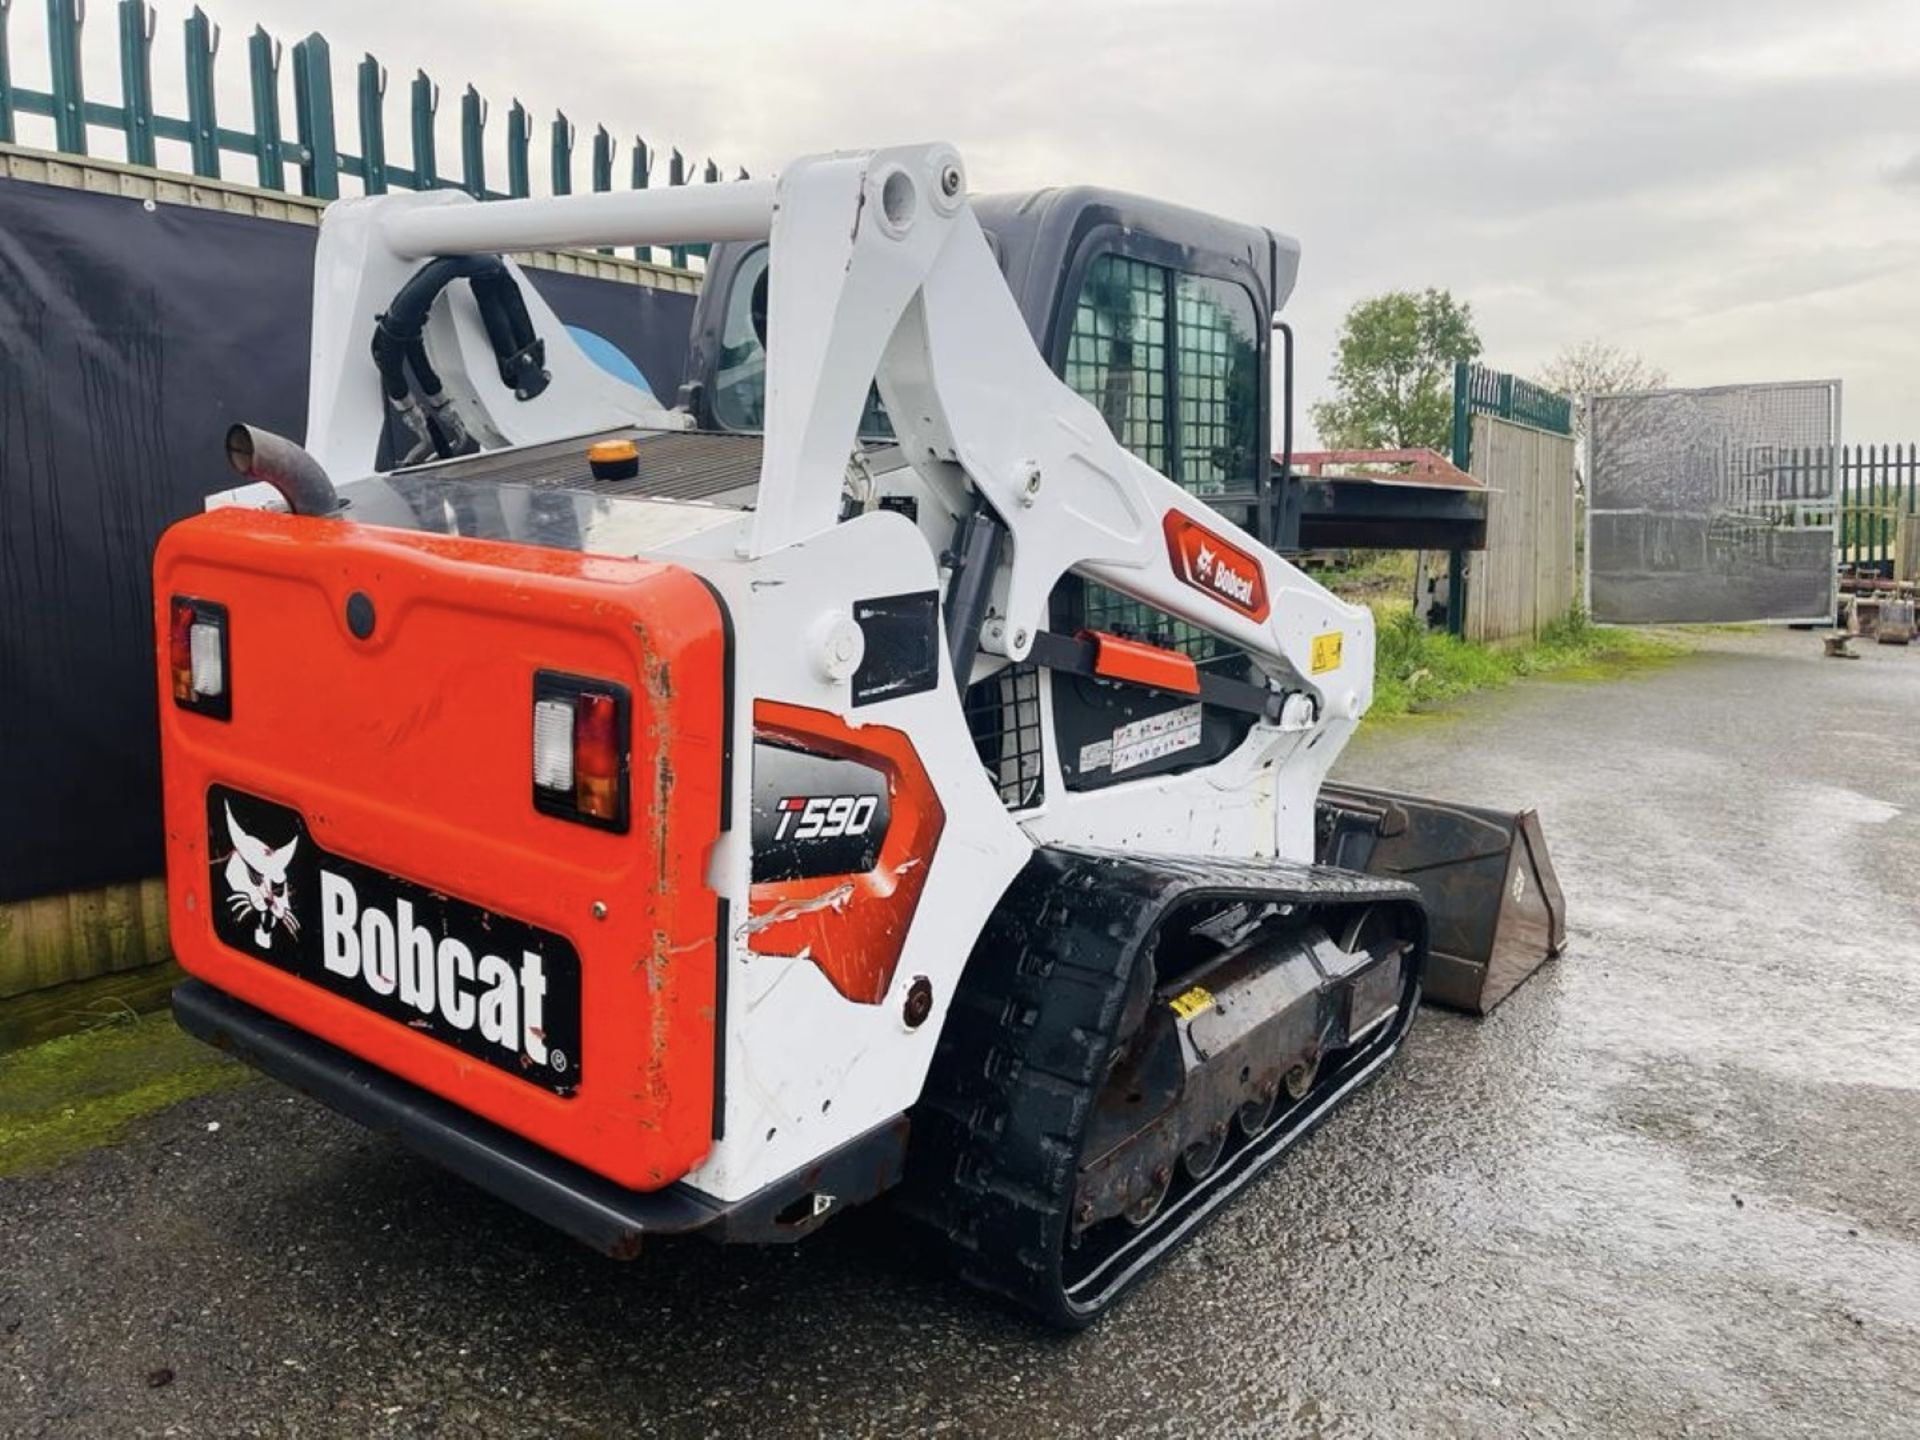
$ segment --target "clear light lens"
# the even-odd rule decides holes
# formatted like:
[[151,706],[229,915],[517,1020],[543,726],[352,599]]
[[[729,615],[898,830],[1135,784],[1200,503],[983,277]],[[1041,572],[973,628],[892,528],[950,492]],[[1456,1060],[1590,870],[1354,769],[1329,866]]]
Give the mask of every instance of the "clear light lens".
[[534,720],[534,783],[538,788],[569,794],[574,790],[574,707],[570,701],[563,699],[544,699],[536,702]]
[[219,627],[211,623],[196,621],[191,625],[189,641],[192,690],[196,695],[212,697],[223,693],[225,686],[221,654],[221,639]]

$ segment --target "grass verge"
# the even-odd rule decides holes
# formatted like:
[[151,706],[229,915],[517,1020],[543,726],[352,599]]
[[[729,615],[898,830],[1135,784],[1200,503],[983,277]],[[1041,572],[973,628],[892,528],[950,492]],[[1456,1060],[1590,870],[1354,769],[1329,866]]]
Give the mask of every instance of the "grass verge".
[[134,1120],[184,1100],[245,1081],[252,1072],[180,1031],[163,1011],[0,1055],[0,1177],[41,1168],[114,1139]]
[[1669,632],[1650,632],[1595,625],[1579,610],[1548,628],[1531,643],[1501,646],[1475,644],[1429,630],[1406,605],[1375,603],[1377,630],[1375,696],[1369,716],[1383,718],[1423,713],[1468,693],[1497,688],[1532,675],[1570,679],[1603,679],[1672,662],[1691,648],[1684,639]]

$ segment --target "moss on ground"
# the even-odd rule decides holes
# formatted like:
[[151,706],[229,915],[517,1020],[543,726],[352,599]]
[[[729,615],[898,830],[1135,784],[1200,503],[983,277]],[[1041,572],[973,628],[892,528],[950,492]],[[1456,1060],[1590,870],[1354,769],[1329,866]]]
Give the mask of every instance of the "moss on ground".
[[1570,680],[1605,680],[1671,663],[1693,648],[1684,636],[1668,631],[1646,631],[1594,625],[1579,610],[1546,630],[1532,643],[1496,646],[1471,643],[1428,629],[1405,604],[1375,603],[1377,627],[1375,697],[1369,718],[1388,719],[1425,713],[1465,695],[1536,676]]
[[135,1119],[198,1095],[244,1082],[252,1072],[181,1032],[168,1014],[158,1013],[40,1044],[0,1056],[0,1177],[41,1168],[114,1139]]

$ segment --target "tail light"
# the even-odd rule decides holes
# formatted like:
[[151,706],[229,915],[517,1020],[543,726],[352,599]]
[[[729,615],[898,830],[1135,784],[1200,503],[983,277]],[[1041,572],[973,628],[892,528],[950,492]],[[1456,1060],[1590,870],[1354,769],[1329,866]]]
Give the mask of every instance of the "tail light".
[[629,828],[630,700],[628,689],[615,683],[542,671],[535,675],[533,725],[533,799],[537,810],[619,833]]
[[169,667],[173,700],[182,708],[222,720],[230,719],[231,705],[228,671],[227,607],[216,603],[177,595],[170,600],[169,633]]

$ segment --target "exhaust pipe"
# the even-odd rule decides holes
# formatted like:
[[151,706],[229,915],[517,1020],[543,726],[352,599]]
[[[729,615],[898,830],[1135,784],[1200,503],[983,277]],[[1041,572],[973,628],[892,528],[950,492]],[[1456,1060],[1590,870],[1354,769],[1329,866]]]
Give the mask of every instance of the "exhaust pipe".
[[298,444],[273,432],[243,424],[234,424],[226,434],[226,453],[231,468],[242,477],[272,485],[284,498],[291,512],[298,515],[332,516],[345,507],[328,475],[316,460]]

